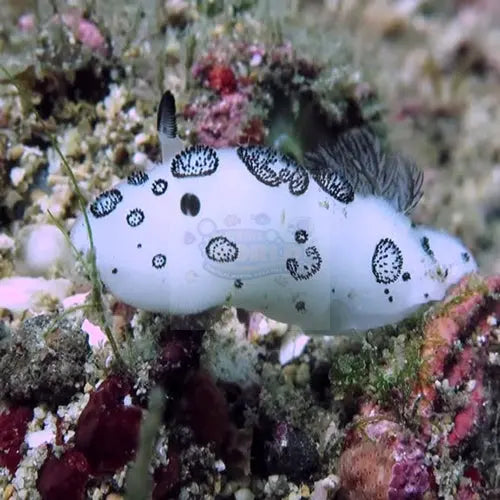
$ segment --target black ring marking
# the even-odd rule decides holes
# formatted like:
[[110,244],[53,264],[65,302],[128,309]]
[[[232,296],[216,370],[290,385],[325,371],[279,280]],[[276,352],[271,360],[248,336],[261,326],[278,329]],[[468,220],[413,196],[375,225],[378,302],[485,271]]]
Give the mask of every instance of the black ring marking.
[[376,245],[372,259],[372,272],[375,278],[378,283],[387,284],[394,283],[399,277],[401,273],[403,264],[403,258],[402,253],[398,246],[389,238],[383,238]]
[[165,193],[167,189],[168,185],[167,181],[163,179],[156,179],[152,184],[151,189],[154,195],[159,196]]
[[129,185],[133,185],[138,186],[143,184],[147,182],[149,178],[149,177],[145,172],[141,171],[133,171],[127,178],[127,182]]
[[123,199],[121,192],[117,189],[112,189],[103,192],[97,197],[95,201],[91,203],[90,208],[91,213],[97,218],[103,217],[110,214]]
[[354,200],[354,190],[351,184],[346,180],[341,177],[338,173],[324,169],[313,175],[314,179],[323,190],[338,201],[342,203],[347,204]]
[[270,148],[262,146],[241,146],[237,148],[237,155],[251,174],[261,182],[271,187],[276,187],[283,183],[288,183],[290,193],[294,195],[300,195],[305,193],[309,184],[309,177],[307,171],[293,159]]
[[306,231],[302,229],[295,231],[295,241],[299,244],[303,244],[307,242],[308,240],[308,235]]
[[152,261],[152,266],[157,269],[161,269],[161,268],[165,267],[166,263],[167,260],[165,255],[160,253],[153,256]]
[[225,263],[234,262],[238,258],[239,250],[236,244],[223,236],[218,236],[211,239],[206,246],[205,252],[208,258],[216,262]]
[[310,279],[313,276],[320,270],[322,262],[321,256],[315,246],[310,246],[305,251],[306,256],[312,261],[308,264],[299,264],[296,258],[289,258],[286,262],[286,267],[291,276],[298,281]]
[[217,170],[219,163],[219,159],[215,149],[211,147],[203,145],[197,145],[189,147],[176,155],[172,161],[171,171],[173,176],[178,178],[206,176],[211,175]]
[[297,303],[296,301],[295,307],[298,312],[305,312],[306,310],[305,302],[303,301],[298,301]]
[[280,185],[282,181],[280,177],[280,172],[276,172],[269,167],[278,161],[277,153],[270,148],[262,146],[241,146],[237,148],[237,155],[250,172],[253,175],[261,182],[271,187],[275,187]]
[[144,217],[144,213],[141,209],[137,208],[133,208],[135,209],[130,210],[126,217],[127,222],[129,226],[134,227],[136,227],[141,224],[144,220],[145,216]]

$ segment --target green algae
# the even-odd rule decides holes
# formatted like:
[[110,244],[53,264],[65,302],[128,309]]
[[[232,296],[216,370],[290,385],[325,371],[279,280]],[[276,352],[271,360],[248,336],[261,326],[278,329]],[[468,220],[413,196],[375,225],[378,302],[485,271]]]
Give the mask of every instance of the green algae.
[[332,395],[338,399],[364,397],[368,396],[383,407],[391,407],[400,418],[408,423],[413,417],[413,405],[410,405],[413,388],[419,377],[419,372],[423,362],[420,356],[423,339],[416,329],[411,329],[403,334],[404,327],[398,330],[398,335],[394,337],[386,337],[382,344],[372,343],[365,338],[358,352],[347,352],[335,355],[332,359],[329,377],[332,385]]

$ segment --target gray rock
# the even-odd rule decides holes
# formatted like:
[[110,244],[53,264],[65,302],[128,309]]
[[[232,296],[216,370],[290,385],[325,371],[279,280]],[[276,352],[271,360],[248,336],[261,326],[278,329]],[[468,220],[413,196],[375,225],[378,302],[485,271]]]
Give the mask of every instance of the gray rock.
[[45,403],[51,406],[66,404],[75,393],[82,388],[86,381],[85,362],[90,352],[87,335],[66,320],[60,321],[56,329],[45,337],[45,332],[55,317],[47,315],[39,315],[24,322],[20,328],[0,343],[0,398],[19,403],[30,403],[34,404]]

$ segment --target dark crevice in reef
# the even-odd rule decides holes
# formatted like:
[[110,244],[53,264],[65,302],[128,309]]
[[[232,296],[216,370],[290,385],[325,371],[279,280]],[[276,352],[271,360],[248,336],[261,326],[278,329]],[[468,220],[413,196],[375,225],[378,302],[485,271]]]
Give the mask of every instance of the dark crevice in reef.
[[52,71],[47,73],[41,78],[35,78],[31,87],[33,91],[41,96],[41,100],[36,106],[37,111],[43,119],[48,119],[61,104],[66,99],[74,102],[85,101],[95,104],[103,99],[108,95],[112,69],[120,69],[105,65],[95,59],[91,59],[85,66],[77,69],[73,72],[58,72]]
[[[333,120],[311,92],[303,93],[299,95],[285,95],[280,89],[275,89],[273,100],[273,108],[270,112],[268,122],[270,130],[269,141],[270,145],[277,147],[287,154],[294,156],[297,161],[302,159],[296,157],[317,150],[320,145],[326,144],[339,135],[351,129],[367,125],[358,102],[353,99],[347,99],[343,118],[341,122]],[[285,136],[295,143],[295,150],[280,140]],[[296,151],[301,152],[298,156]],[[298,110],[295,114],[294,109]]]

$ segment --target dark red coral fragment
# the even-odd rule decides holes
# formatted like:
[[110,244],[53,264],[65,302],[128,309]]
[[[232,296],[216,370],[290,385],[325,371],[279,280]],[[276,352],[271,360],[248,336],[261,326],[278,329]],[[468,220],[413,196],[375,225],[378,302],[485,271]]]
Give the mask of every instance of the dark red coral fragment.
[[5,467],[14,475],[18,465],[22,458],[21,446],[24,440],[28,424],[32,417],[32,409],[25,407],[16,407],[10,409],[5,412],[0,414],[0,466]]
[[210,374],[204,370],[200,370],[190,376],[186,382],[185,391],[185,396],[183,408],[186,420],[193,430],[196,440],[201,444],[213,443],[219,451],[228,437],[231,425],[228,405],[224,393],[218,388]]
[[199,332],[183,331],[177,332],[169,332],[161,342],[159,354],[152,367],[150,375],[153,380],[161,384],[166,390],[170,392],[181,389],[186,378],[189,372],[198,368],[200,352],[201,336]]
[[154,475],[155,484],[153,492],[153,500],[166,500],[175,497],[179,489],[181,474],[181,462],[179,454],[173,449],[169,448],[168,455],[168,462],[166,466],[162,466],[155,470]]
[[37,484],[38,490],[43,500],[65,500],[69,499],[78,500],[83,500],[85,497],[85,487],[90,475],[89,465],[83,453],[73,449],[67,451],[59,458],[53,455],[51,455],[46,459],[39,472]]
[[124,397],[130,394],[131,386],[128,381],[117,376],[111,376],[92,394],[89,401],[80,416],[77,425],[75,438],[76,448],[84,454],[88,461],[93,474],[113,473],[133,458],[138,444],[139,430],[142,412],[140,407],[133,405],[125,406]]

